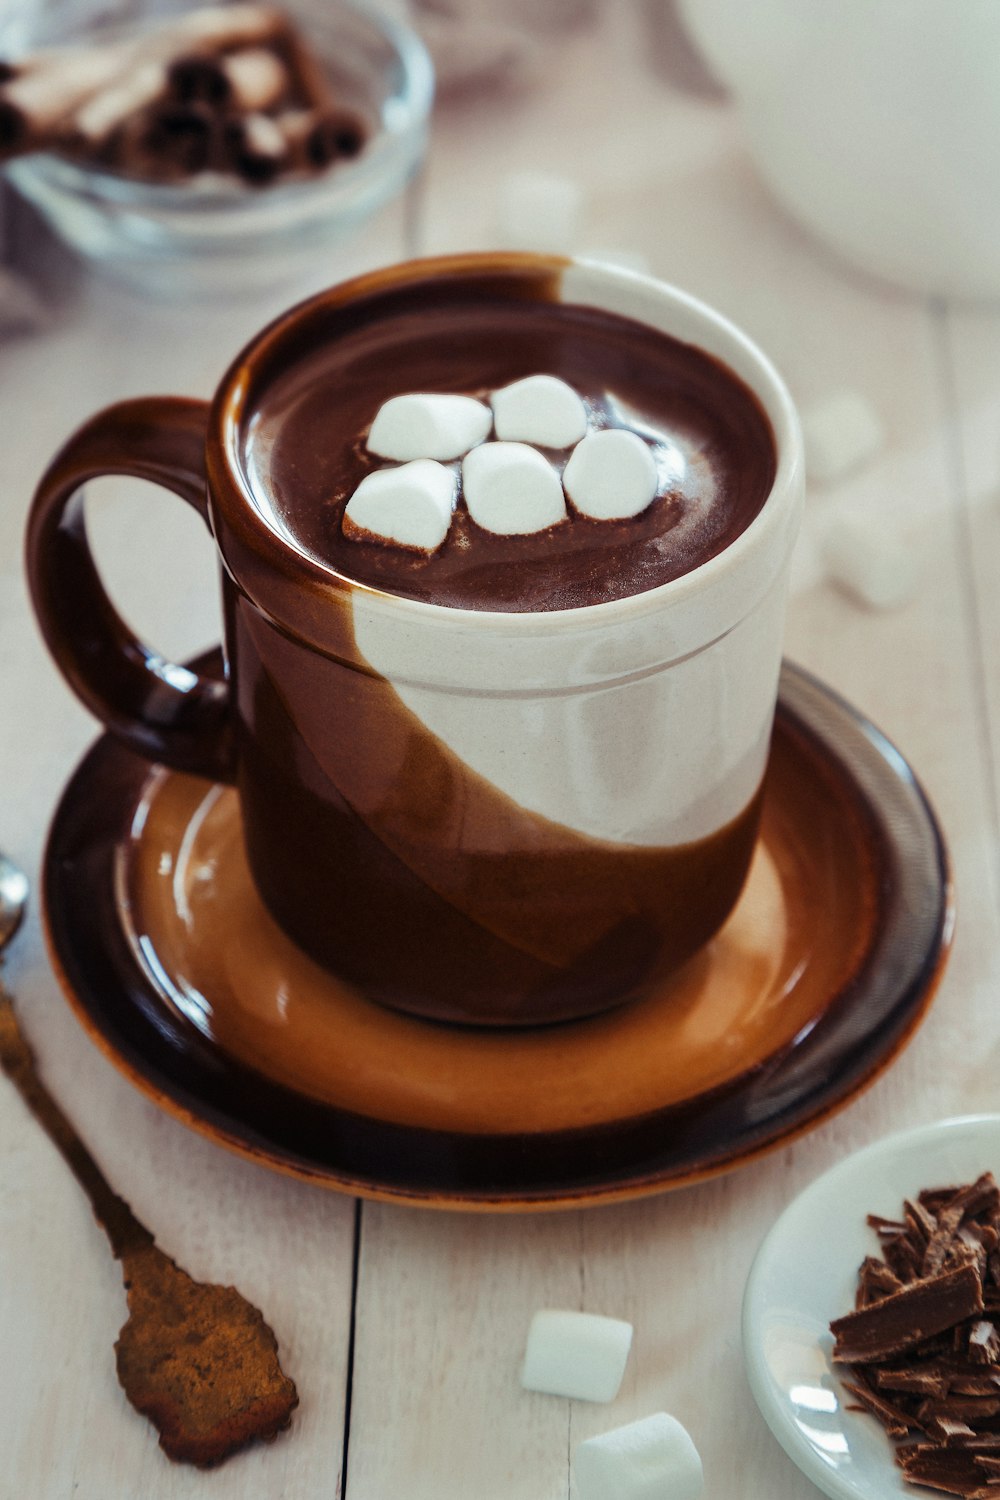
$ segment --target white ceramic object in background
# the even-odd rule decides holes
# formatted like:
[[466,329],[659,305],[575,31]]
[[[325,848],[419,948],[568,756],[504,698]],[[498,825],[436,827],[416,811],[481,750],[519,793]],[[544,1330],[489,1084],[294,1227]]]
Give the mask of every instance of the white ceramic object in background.
[[1000,4],[995,0],[834,0],[677,0],[686,26],[717,76],[738,99],[755,165],[781,204],[841,254],[870,271],[918,291],[979,298],[1000,297]]
[[[723,552],[673,582],[614,602],[536,614],[455,609],[358,588],[351,593],[355,642],[369,665],[392,684],[407,707],[468,766],[522,807],[592,837],[638,845],[670,845],[709,837],[744,810],[761,782],[767,754],[781,659],[788,566],[798,526],[803,486],[802,439],[797,415],[778,373],[757,347],[724,317],[674,287],[616,268],[580,260],[561,272],[560,299],[624,315],[697,345],[729,366],[757,395],[774,429],[779,464],[772,492],[754,522]],[[330,750],[327,710],[317,703],[312,726],[299,724],[321,766]],[[465,833],[471,847],[489,847],[496,830],[482,828]]]
[[866,1224],[867,1213],[896,1217],[905,1197],[912,1198],[923,1188],[969,1182],[986,1170],[1000,1171],[1000,1115],[979,1115],[946,1120],[887,1137],[843,1160],[809,1186],[782,1214],[760,1247],[748,1280],[743,1307],[744,1366],[757,1404],[779,1443],[811,1481],[832,1500],[889,1500],[916,1495],[893,1461],[893,1446],[876,1420],[867,1414],[846,1410],[837,1367],[831,1363],[830,1321],[853,1309],[858,1268],[866,1254],[878,1254],[877,1236]]

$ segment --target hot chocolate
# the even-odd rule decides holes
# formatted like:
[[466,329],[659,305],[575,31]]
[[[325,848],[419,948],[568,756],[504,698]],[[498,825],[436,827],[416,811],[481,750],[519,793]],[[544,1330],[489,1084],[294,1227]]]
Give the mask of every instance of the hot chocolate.
[[[212,406],[160,397],[121,405],[90,420],[56,459],[38,489],[28,542],[34,600],[51,645],[73,685],[127,743],[178,768],[237,783],[249,869],[270,914],[307,954],[372,999],[428,1018],[517,1026],[586,1016],[646,993],[714,935],[737,900],[754,847],[781,654],[785,579],[802,493],[800,434],[787,393],[766,359],[730,324],[679,291],[602,266],[514,255],[458,258],[388,268],[321,294],[265,328],[228,370]],[[78,489],[99,472],[130,472],[171,486],[208,520],[220,554],[228,680],[222,685],[168,663],[130,636],[103,592],[83,535]],[[397,486],[407,466],[430,526],[412,533]],[[358,499],[373,479],[391,513]]]
[[[689,818],[683,808],[706,796],[676,764],[651,817],[652,785],[662,781],[662,675],[623,687],[612,673],[595,696],[564,679],[545,645],[549,731],[533,744],[530,703],[539,696],[499,642],[490,650],[504,665],[500,692],[474,670],[473,698],[432,685],[445,642],[420,645],[400,669],[397,621],[385,632],[366,614],[367,584],[404,600],[522,616],[624,600],[680,577],[726,549],[757,516],[775,480],[776,454],[770,423],[755,396],[734,373],[699,348],[621,315],[560,300],[548,275],[493,276],[485,273],[453,279],[430,275],[328,307],[259,366],[244,409],[242,448],[248,484],[267,522],[304,554],[353,582],[333,634],[333,660],[308,663],[237,594],[231,601],[226,637],[242,693],[239,758],[250,867],[268,907],[310,953],[375,999],[443,1018],[522,1023],[585,1014],[642,992],[701,946],[723,921],[743,883],[758,824],[761,728],[726,793]],[[626,428],[653,456],[656,498],[628,519],[592,519],[567,502],[563,521],[525,535],[499,535],[474,519],[468,464],[446,447],[457,498],[442,542],[422,551],[364,535],[345,523],[345,510],[363,481],[415,452],[427,467],[437,451],[384,442],[385,406],[408,393],[449,393],[481,402],[487,418],[458,446],[480,456],[507,428],[486,432],[494,393],[543,372],[582,397],[587,433]],[[535,450],[571,493],[568,444]],[[683,715],[684,666],[678,667],[669,693]],[[618,743],[597,725],[610,713]]]
[[[324,334],[262,389],[248,427],[248,472],[260,506],[308,554],[360,582],[408,597],[466,609],[544,611],[603,603],[654,588],[695,568],[727,547],[755,518],[773,483],[777,459],[770,425],[755,396],[731,371],[699,349],[623,316],[561,302],[512,300],[508,284],[485,275],[456,285],[433,277],[333,310]],[[360,481],[387,462],[368,448],[365,437],[383,404],[405,392],[456,392],[488,402],[492,393],[539,372],[557,376],[583,396],[590,432],[624,428],[641,436],[656,462],[656,496],[640,515],[614,520],[593,519],[570,507],[570,521],[527,535],[499,535],[475,523],[462,496],[459,470],[458,503],[445,541],[429,555],[352,535],[343,526],[344,509]],[[541,449],[558,473],[568,452]]]

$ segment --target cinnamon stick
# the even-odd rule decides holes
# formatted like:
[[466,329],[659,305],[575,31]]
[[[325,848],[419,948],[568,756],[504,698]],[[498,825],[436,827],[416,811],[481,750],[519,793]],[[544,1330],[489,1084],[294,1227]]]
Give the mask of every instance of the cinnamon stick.
[[0,158],[31,150],[53,150],[154,182],[179,180],[205,170],[229,171],[253,185],[268,182],[284,171],[312,172],[360,152],[367,133],[359,118],[340,107],[323,66],[284,12],[268,4],[240,3],[195,9],[152,31],[98,47],[71,47],[38,53],[20,63],[0,64]]

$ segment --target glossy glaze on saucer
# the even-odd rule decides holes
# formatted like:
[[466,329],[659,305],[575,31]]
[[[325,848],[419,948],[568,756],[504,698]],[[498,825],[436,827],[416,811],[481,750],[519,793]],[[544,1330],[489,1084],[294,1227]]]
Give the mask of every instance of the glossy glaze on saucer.
[[[495,1031],[425,1022],[372,1003],[314,963],[278,928],[255,891],[244,851],[236,791],[161,770],[146,783],[130,838],[118,853],[126,927],[137,959],[176,1014],[189,1020],[229,1057],[315,1100],[398,1123],[465,1132],[561,1130],[605,1123],[683,1102],[757,1067],[819,1015],[829,994],[841,989],[869,938],[876,907],[873,868],[853,869],[858,831],[848,823],[827,828],[819,888],[812,891],[774,805],[742,900],[717,940],[651,995],[582,1024]],[[817,897],[839,930],[857,935],[844,949],[824,949],[801,976],[798,936],[807,923],[807,893]],[[809,792],[783,738],[775,751],[797,815],[806,810]],[[644,1057],[654,1035],[656,1058]]]
[[901,757],[868,725],[807,675],[786,667],[767,782],[760,845],[743,898],[719,937],[656,995],[599,1018],[526,1031],[496,1032],[434,1024],[385,1010],[336,982],[298,951],[265,914],[246,868],[235,796],[228,789],[147,766],[103,738],[70,783],[53,826],[44,874],[49,939],[71,1002],[92,1035],[137,1084],[171,1111],[225,1144],[277,1167],[354,1192],[448,1207],[514,1208],[570,1206],[657,1191],[725,1170],[809,1128],[848,1100],[891,1060],[922,1015],[947,948],[951,923],[946,858],[934,817]]

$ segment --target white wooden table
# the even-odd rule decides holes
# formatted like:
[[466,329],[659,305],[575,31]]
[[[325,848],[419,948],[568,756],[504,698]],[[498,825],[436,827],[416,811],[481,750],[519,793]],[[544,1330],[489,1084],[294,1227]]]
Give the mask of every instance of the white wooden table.
[[[1000,1028],[1000,779],[1000,309],[964,308],[901,294],[834,261],[774,208],[752,172],[729,106],[666,88],[639,11],[613,6],[619,25],[573,39],[554,59],[550,87],[521,97],[454,104],[439,113],[428,179],[421,249],[485,248],[495,241],[495,187],[506,172],[527,167],[571,175],[587,193],[579,249],[618,247],[645,255],[653,272],[713,301],[765,345],[803,403],[847,386],[870,397],[888,429],[885,453],[853,480],[809,497],[809,530],[842,513],[878,511],[920,552],[925,572],[918,598],[897,613],[871,614],[802,569],[790,613],[787,651],[860,706],[896,740],[925,783],[947,832],[957,880],[958,933],[950,966],[924,1026],[888,1074],[843,1113],[793,1146],[710,1184],[620,1207],[528,1217],[461,1216],[355,1202],[269,1173],[208,1144],[140,1097],[86,1039],[61,998],[44,954],[36,908],[5,969],[48,1080],[122,1193],[193,1276],[235,1283],[266,1311],[303,1398],[291,1434],[206,1476],[170,1465],[118,1389],[111,1348],[125,1309],[118,1270],[79,1190],[10,1087],[0,1085],[0,1500],[313,1500],[550,1500],[570,1494],[569,1455],[582,1438],[662,1408],[686,1423],[704,1456],[708,1500],[806,1500],[817,1493],[782,1453],[759,1417],[742,1375],[738,1316],[745,1275],[760,1238],[791,1196],[842,1155],[887,1131],[950,1114],[996,1108]],[[106,401],[147,390],[208,394],[232,353],[291,293],[195,310],[153,306],[87,278],[46,334],[0,345],[0,809],[0,843],[36,877],[45,828],[61,788],[96,728],[61,683],[30,620],[21,571],[21,537],[28,496],[48,456],[78,420]],[[196,520],[168,496],[109,482],[92,508],[103,566],[143,632],[169,653],[192,652],[216,638],[214,559]],[[530,1314],[543,1305],[583,1308],[631,1319],[637,1332],[623,1390],[610,1407],[523,1393],[517,1376]],[[317,270],[316,284],[403,253],[399,214],[388,214],[364,239]]]

